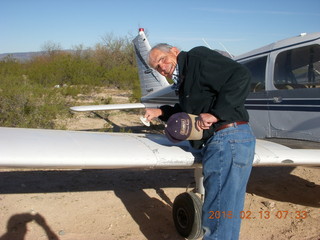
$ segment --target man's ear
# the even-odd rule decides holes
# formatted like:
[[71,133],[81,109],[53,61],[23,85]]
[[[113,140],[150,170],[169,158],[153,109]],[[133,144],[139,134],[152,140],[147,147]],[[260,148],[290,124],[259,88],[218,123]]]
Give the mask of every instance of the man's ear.
[[177,55],[181,52],[180,51],[178,48],[174,47],[173,46],[170,50],[175,56],[179,56]]

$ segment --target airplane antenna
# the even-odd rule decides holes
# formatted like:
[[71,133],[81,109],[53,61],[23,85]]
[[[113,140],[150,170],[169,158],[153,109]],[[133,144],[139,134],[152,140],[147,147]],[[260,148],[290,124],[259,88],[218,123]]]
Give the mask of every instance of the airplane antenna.
[[220,42],[218,42],[224,49],[229,55],[232,59],[233,58],[232,54],[228,51],[226,47]]
[[208,48],[212,49],[210,45],[208,44],[204,38],[202,38],[203,42],[207,45]]

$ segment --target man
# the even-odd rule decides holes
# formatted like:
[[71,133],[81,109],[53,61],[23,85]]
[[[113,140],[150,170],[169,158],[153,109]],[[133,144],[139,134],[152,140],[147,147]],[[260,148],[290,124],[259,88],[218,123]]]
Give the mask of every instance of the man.
[[[201,149],[205,192],[205,198],[202,211],[202,226],[205,232],[204,240],[213,239],[221,240],[228,239],[238,239],[239,235],[241,222],[240,213],[243,209],[246,187],[252,166],[255,144],[255,138],[248,123],[249,117],[244,105],[245,100],[249,91],[250,75],[247,69],[240,64],[214,51],[204,47],[196,47],[187,52],[178,49],[167,44],[158,44],[150,50],[148,61],[150,66],[166,77],[175,80],[173,87],[179,96],[179,103],[172,107],[167,105],[162,106],[158,109],[146,109],[145,118],[150,121],[157,117],[166,122],[173,113],[182,112],[197,115],[196,128],[203,131],[203,139],[190,141],[194,148]],[[221,214],[219,218],[215,218],[213,213]]]

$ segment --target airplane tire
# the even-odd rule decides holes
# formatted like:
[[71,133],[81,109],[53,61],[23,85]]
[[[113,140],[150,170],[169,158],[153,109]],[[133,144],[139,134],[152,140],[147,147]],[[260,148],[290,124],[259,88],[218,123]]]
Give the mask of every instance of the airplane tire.
[[202,202],[196,194],[192,192],[186,192],[177,196],[174,201],[173,206],[173,218],[176,229],[181,236],[190,240],[192,239],[196,239],[200,238],[203,234],[202,226],[201,221]]

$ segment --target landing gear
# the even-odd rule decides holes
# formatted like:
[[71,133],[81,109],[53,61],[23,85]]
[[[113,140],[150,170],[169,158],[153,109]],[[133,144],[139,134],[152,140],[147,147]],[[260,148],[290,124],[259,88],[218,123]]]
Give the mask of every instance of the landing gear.
[[[202,207],[202,200],[193,192],[184,192],[176,197],[173,204],[173,218],[176,229],[181,236],[190,240],[199,238],[203,236],[202,223],[201,225]],[[202,172],[202,168],[203,167],[199,166],[195,168],[195,176],[196,184],[195,191],[203,196],[204,194],[203,179]]]
[[198,239],[203,235],[203,231],[201,225],[201,220],[202,202],[196,194],[192,192],[185,192],[177,196],[173,204],[173,218],[176,229],[181,236],[191,240],[192,239]]

